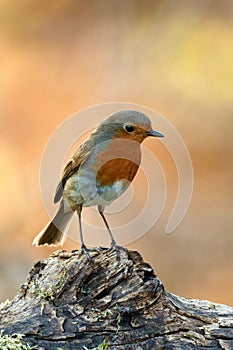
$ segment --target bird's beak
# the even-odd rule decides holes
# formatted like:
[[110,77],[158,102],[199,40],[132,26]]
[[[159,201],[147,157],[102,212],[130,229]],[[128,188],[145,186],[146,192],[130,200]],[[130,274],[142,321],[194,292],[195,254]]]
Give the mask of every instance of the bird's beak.
[[147,137],[148,136],[157,137],[164,137],[164,135],[160,133],[155,130],[152,129],[146,132]]

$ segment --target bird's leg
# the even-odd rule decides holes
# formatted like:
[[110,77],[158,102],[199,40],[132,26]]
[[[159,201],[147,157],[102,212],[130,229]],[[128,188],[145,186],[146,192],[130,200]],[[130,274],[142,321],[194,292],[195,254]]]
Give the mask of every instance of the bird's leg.
[[99,213],[101,216],[105,224],[111,239],[111,247],[116,247],[114,248],[118,247],[118,245],[115,240],[110,228],[107,221],[106,217],[104,215],[103,210],[100,205],[99,207],[98,205],[98,209]]
[[80,234],[81,246],[81,251],[83,252],[87,252],[88,249],[87,248],[85,244],[84,243],[82,228],[81,217],[82,206],[80,205],[78,209],[77,208],[77,212],[79,220],[79,230]]

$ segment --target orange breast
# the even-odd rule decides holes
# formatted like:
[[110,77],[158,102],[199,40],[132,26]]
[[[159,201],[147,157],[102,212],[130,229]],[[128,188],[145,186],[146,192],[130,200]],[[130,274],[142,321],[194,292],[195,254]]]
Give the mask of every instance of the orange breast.
[[108,161],[102,165],[98,171],[96,179],[97,183],[101,186],[110,186],[114,184],[114,182],[125,179],[131,182],[136,174],[137,171],[139,166],[137,164],[130,160],[121,158],[116,158]]

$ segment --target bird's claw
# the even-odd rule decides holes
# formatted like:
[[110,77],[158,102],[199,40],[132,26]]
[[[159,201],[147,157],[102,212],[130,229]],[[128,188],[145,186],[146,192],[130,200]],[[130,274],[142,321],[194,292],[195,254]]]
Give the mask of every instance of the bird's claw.
[[89,252],[89,249],[85,246],[87,245],[82,244],[81,249],[81,256],[83,255],[87,257],[89,261],[93,263],[94,261]]
[[112,241],[111,244],[111,249],[115,250],[116,252],[118,262],[119,261],[121,260],[120,251],[121,247],[115,242],[117,241]]

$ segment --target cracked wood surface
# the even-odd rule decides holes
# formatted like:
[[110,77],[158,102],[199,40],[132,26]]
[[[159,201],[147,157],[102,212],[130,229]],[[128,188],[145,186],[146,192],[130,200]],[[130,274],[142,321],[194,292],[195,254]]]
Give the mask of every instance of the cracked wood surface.
[[14,299],[0,310],[0,327],[6,334],[19,333],[25,334],[24,340],[31,345],[36,345],[38,349],[93,349],[105,341],[111,349],[121,350],[144,349],[233,349],[233,308],[225,305],[216,304],[206,301],[189,299],[176,296],[166,291],[150,265],[144,262],[139,253],[122,248],[118,250],[98,248],[90,251],[91,259],[77,251],[69,253],[65,251],[58,251],[52,254],[48,259],[37,262],[31,270],[27,281],[20,289]]

